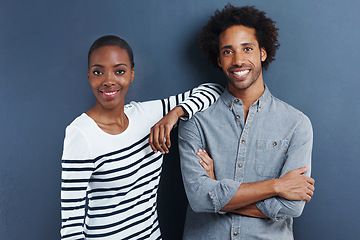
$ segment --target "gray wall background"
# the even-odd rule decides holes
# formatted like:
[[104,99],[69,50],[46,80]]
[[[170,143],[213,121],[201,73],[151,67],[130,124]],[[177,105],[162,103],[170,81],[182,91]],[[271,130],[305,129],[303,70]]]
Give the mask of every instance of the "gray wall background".
[[[133,48],[135,55],[135,80],[128,94],[127,101],[133,100],[140,101],[163,98],[189,89],[203,82],[224,82],[221,72],[207,65],[201,56],[197,37],[201,28],[217,8],[222,8],[229,1],[219,0],[134,0],[130,1],[118,0],[98,1],[94,0],[32,1],[19,0],[11,1],[0,0],[0,130],[0,240],[40,240],[59,239],[60,219],[60,182],[62,145],[65,127],[77,116],[91,107],[94,101],[91,90],[87,82],[87,51],[93,41],[101,35],[114,34],[125,38]],[[314,131],[313,176],[316,180],[316,191],[312,200],[306,207],[301,217],[295,220],[295,239],[318,240],[357,239],[360,234],[359,213],[360,185],[358,177],[360,170],[359,122],[360,118],[359,78],[360,34],[359,1],[316,0],[290,1],[272,0],[239,1],[231,0],[235,6],[254,5],[276,20],[280,31],[280,48],[277,54],[277,59],[264,74],[264,80],[274,95],[301,110],[312,119]],[[181,239],[186,201],[180,177],[177,147],[174,146],[165,160],[159,198],[159,213],[164,239]]]

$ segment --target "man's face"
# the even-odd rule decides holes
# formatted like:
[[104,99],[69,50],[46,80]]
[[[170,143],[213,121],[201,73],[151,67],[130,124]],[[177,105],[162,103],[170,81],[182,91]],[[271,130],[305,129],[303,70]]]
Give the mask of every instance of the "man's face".
[[228,80],[228,90],[234,95],[235,92],[239,90],[245,90],[254,85],[254,87],[259,86],[263,86],[262,75],[262,69],[261,62],[265,60],[267,55],[264,48],[259,49],[259,45],[255,35],[255,29],[239,25],[233,25],[219,35],[219,51],[218,63],[224,72]]

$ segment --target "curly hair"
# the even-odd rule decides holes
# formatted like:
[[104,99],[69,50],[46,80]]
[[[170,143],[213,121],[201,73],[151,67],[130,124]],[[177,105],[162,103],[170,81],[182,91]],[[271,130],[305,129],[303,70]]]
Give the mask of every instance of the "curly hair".
[[235,7],[228,3],[222,11],[216,10],[214,15],[202,29],[199,36],[200,38],[200,47],[203,55],[207,55],[207,62],[219,68],[217,60],[219,55],[219,35],[231,26],[237,25],[241,25],[255,29],[256,35],[255,33],[260,48],[264,47],[267,54],[267,58],[262,64],[263,69],[267,69],[269,63],[275,60],[276,51],[280,45],[278,42],[278,28],[275,27],[275,22],[265,16],[266,13],[257,9],[253,6]]

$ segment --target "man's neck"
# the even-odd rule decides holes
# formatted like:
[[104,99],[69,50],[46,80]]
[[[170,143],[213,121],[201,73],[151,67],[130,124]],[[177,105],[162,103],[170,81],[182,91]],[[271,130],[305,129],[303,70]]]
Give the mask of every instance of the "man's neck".
[[257,81],[252,84],[249,88],[240,90],[233,88],[228,82],[228,89],[231,94],[237,98],[242,100],[243,105],[245,109],[249,109],[252,104],[264,93],[265,89],[262,79],[258,79]]
[[247,116],[250,108],[253,103],[259,99],[264,92],[265,90],[264,84],[262,79],[263,78],[259,79],[250,86],[249,88],[240,90],[233,88],[228,82],[228,89],[231,94],[242,101],[243,105],[244,113],[244,123],[246,122]]

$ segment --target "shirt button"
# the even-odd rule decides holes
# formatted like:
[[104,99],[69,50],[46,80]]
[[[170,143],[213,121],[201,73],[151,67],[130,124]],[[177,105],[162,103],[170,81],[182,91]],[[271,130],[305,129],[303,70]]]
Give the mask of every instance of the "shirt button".
[[235,102],[238,103],[239,101],[239,99],[236,99]]
[[241,143],[244,144],[245,142],[245,140],[241,140]]
[[229,108],[231,108],[232,104],[229,104]]
[[273,146],[277,146],[277,142],[273,142]]
[[234,236],[237,236],[239,234],[236,232],[234,232]]
[[242,163],[239,163],[238,167],[241,168],[242,168]]
[[238,115],[237,114],[236,119],[240,119],[240,116]]

